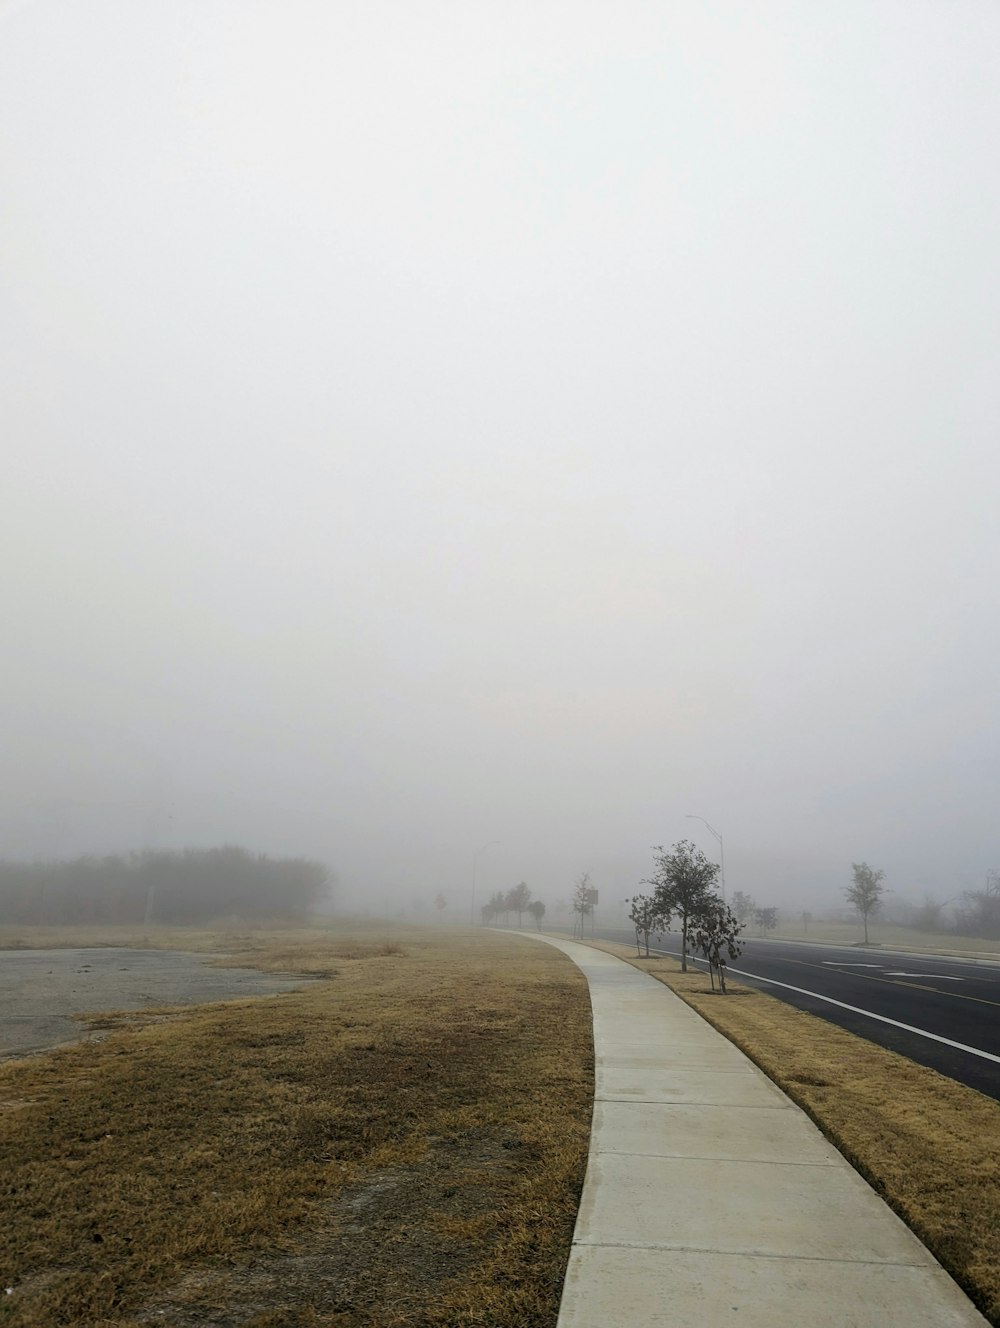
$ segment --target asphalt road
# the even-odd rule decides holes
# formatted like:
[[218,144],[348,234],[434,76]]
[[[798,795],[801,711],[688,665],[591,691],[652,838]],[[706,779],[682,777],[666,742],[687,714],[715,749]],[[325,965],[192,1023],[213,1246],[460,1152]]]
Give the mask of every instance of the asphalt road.
[[[880,949],[849,948],[746,938],[741,958],[727,970],[737,979],[948,1076],[1000,1101],[1000,963],[944,958]],[[649,948],[680,956],[680,937],[670,933]],[[634,944],[633,929],[599,929],[598,937]]]

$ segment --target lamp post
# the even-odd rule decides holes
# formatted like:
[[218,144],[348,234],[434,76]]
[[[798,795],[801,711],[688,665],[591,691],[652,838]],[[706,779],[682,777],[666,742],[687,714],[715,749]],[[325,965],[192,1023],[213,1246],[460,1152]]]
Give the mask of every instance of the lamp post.
[[490,847],[494,846],[500,842],[494,840],[487,843],[477,850],[473,856],[472,887],[470,913],[470,925],[475,926],[476,887],[477,875],[477,867],[479,856]]
[[720,849],[720,870],[722,898],[725,903],[726,894],[723,836],[704,818],[695,814],[687,814],[685,819],[698,819],[704,824],[718,841]]

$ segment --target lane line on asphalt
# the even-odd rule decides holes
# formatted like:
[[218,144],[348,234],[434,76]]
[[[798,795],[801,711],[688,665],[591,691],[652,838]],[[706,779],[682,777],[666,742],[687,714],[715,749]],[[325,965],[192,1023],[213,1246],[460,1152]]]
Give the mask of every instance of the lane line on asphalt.
[[[901,986],[920,990],[950,998],[998,1007],[1000,1002],[991,999],[974,996],[967,993],[951,990],[944,990],[918,982],[902,980],[897,976],[890,975],[880,976],[870,973],[852,974],[863,979],[881,983],[885,985]],[[917,975],[923,977],[935,977],[938,975]],[[954,978],[947,980],[962,981],[966,979]]]
[[933,980],[956,981],[961,982],[967,979],[953,975],[915,973],[899,971],[887,971],[885,976],[893,978],[923,978],[927,980]]
[[[727,966],[728,972],[751,978],[755,980],[803,994],[846,1010],[875,1020],[995,1063],[1000,1064],[1000,1056],[893,1019],[796,986]],[[661,952],[678,958],[674,952]],[[695,962],[702,962],[693,957],[689,956]]]
[[[854,976],[867,981],[873,981],[887,985],[910,987],[955,999],[985,1004],[1000,1008],[1000,1001],[970,995],[962,992],[943,990],[933,987],[922,986],[918,983],[902,981],[891,977],[868,972],[852,972],[848,976]],[[816,962],[784,957],[778,957],[775,962],[823,970],[829,965],[829,961]],[[853,970],[862,967],[884,967],[880,965],[846,965],[836,964],[836,969],[849,968]],[[921,974],[920,976],[934,976]],[[955,979],[962,981],[966,979]]]

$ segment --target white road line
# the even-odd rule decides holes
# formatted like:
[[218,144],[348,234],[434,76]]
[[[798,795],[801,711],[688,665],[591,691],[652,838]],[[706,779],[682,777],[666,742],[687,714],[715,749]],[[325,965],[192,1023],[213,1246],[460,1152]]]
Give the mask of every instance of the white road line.
[[[727,966],[727,972],[744,976],[818,999],[838,1007],[912,1033],[995,1063],[1000,1064],[1000,1055],[987,1052],[887,1017],[796,986]],[[695,962],[704,962],[697,960],[692,956],[688,956]]]
[[926,1028],[916,1028],[911,1024],[900,1024],[898,1019],[891,1019],[886,1015],[878,1015],[871,1009],[862,1009],[855,1005],[847,1005],[843,1000],[834,1000],[832,996],[822,996],[817,992],[806,991],[806,987],[794,987],[789,983],[779,983],[771,977],[762,977],[756,973],[749,973],[740,968],[730,968],[729,973],[740,973],[740,977],[751,977],[759,983],[769,983],[774,987],[782,987],[791,992],[798,992],[800,996],[811,996],[815,1000],[825,1000],[827,1004],[838,1005],[842,1009],[848,1009],[854,1015],[865,1015],[871,1019],[876,1019],[881,1024],[891,1024],[893,1028],[902,1028],[904,1032],[915,1033],[919,1037],[930,1037],[932,1042],[943,1042],[947,1046],[952,1046],[960,1052],[968,1052],[969,1056],[982,1056],[984,1061],[992,1061],[996,1065],[1000,1065],[1000,1056],[993,1056],[993,1052],[983,1052],[976,1046],[965,1046],[964,1042],[954,1042],[951,1037],[941,1037],[936,1033],[928,1033]]
[[932,974],[920,972],[887,971],[885,976],[890,977],[922,978],[938,980],[957,981],[964,981],[964,978],[953,975],[948,975]]
[[822,961],[823,965],[839,967],[874,968],[881,968],[884,966],[879,964],[856,962],[828,961]]

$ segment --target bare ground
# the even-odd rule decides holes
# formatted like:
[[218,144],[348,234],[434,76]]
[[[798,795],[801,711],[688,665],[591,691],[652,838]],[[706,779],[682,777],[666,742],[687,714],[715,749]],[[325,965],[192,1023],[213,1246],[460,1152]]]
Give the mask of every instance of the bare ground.
[[166,1005],[192,1005],[228,999],[273,994],[301,985],[306,977],[270,975],[249,967],[219,967],[215,956],[177,951],[111,947],[32,949],[0,950],[0,1060],[100,1035],[87,1017],[105,1011],[141,1010]]

